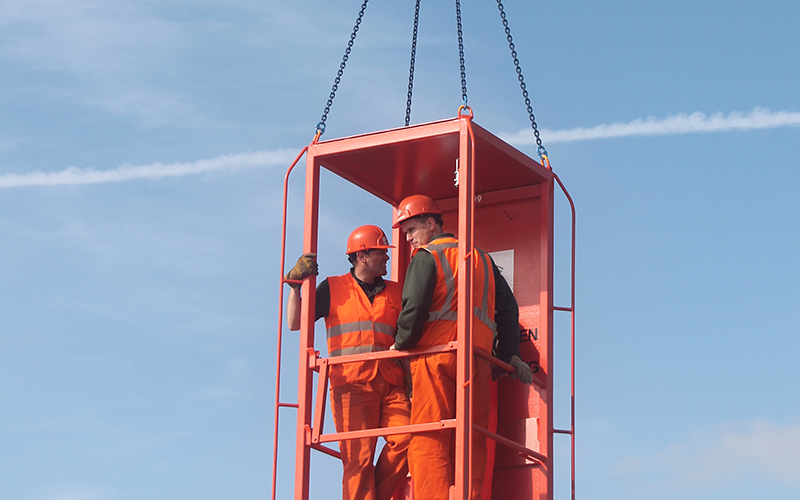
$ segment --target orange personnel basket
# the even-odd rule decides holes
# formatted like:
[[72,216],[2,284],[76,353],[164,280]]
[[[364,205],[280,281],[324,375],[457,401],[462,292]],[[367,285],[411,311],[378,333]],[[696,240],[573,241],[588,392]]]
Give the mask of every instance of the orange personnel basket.
[[[574,335],[574,206],[573,211],[573,290],[570,307],[556,307],[553,303],[553,255],[554,187],[558,183],[572,206],[571,199],[545,159],[545,167],[473,122],[471,112],[452,119],[322,142],[313,142],[306,148],[304,252],[317,252],[320,168],[325,168],[395,207],[406,195],[423,194],[433,198],[442,211],[446,231],[456,233],[459,241],[458,341],[443,346],[402,351],[390,351],[329,358],[321,357],[314,343],[315,276],[303,281],[297,405],[280,402],[281,325],[278,337],[274,459],[277,463],[278,409],[289,406],[297,408],[295,486],[294,499],[308,500],[311,450],[338,455],[324,444],[344,439],[388,435],[387,429],[325,434],[323,428],[328,368],[331,364],[400,357],[427,352],[457,351],[457,419],[403,428],[409,433],[446,428],[455,429],[455,484],[451,498],[469,499],[470,483],[469,451],[473,431],[487,435],[494,466],[490,467],[483,499],[553,499],[553,434],[562,433],[572,437],[572,493],[574,499],[574,340],[573,345],[572,422],[570,430],[553,429],[553,313],[559,310],[571,312]],[[469,376],[473,354],[492,357],[473,348],[471,338],[472,265],[468,260],[475,246],[491,254],[512,288],[520,309],[521,337],[520,354],[534,371],[534,383],[528,386],[504,376],[496,384],[496,405],[490,430],[472,426]],[[412,251],[400,229],[392,230],[392,279],[402,284]],[[319,372],[316,402],[313,395],[313,372]],[[399,493],[398,498],[413,499],[413,491]],[[512,372],[512,367],[492,358],[493,362]],[[275,494],[275,463],[273,467],[273,499]],[[285,279],[281,281],[281,310]],[[282,256],[285,262],[285,229]]]

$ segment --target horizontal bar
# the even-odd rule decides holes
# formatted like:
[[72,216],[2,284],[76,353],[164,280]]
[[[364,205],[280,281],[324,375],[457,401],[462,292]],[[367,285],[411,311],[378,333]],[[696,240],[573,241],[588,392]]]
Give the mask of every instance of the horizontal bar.
[[491,363],[499,367],[512,374],[516,373],[515,368],[511,365],[495,357],[483,350],[479,348],[473,347],[474,354],[484,358]]
[[319,443],[378,437],[400,434],[407,434],[429,432],[455,428],[455,419],[447,419],[438,422],[381,428],[368,429],[364,430],[321,435],[319,438]]
[[[473,348],[474,354],[482,357],[490,362],[490,363],[500,367],[510,374],[516,374],[515,368],[511,365],[504,362],[483,350],[479,348]],[[535,373],[533,373],[533,378],[532,383],[543,389],[547,388],[546,378],[542,380],[543,376],[539,376]]]
[[570,307],[564,307],[554,306],[553,309],[557,311],[561,311],[572,312],[574,308]]
[[573,431],[571,430],[567,430],[553,429],[552,433],[553,432],[555,434],[563,434],[572,435],[573,433]]
[[[455,351],[457,348],[457,342],[453,341],[443,345],[411,349],[406,351],[391,350],[343,356],[339,356],[327,358],[329,366],[371,360],[395,359],[409,357]],[[500,367],[510,374],[517,373],[513,366],[500,360],[482,349],[474,348],[474,353],[486,359],[491,363]],[[310,368],[318,371],[324,358],[314,356],[309,360]],[[546,388],[546,380],[542,380],[534,374],[533,383],[542,388]],[[308,349],[311,355],[314,349]]]
[[282,403],[280,402],[276,405],[279,407],[284,407],[299,408],[299,404],[295,403]]
[[473,430],[478,432],[495,441],[513,449],[526,456],[526,458],[539,463],[542,467],[546,465],[547,457],[524,446],[514,441],[489,431],[477,425],[473,425]]
[[333,449],[327,447],[320,444],[310,444],[311,448],[331,456],[338,459],[341,459],[341,453]]
[[[433,136],[449,134],[457,135],[460,130],[460,119],[446,119],[421,125],[409,127],[401,127],[377,133],[369,133],[343,138],[337,138],[319,142],[310,147],[312,156],[324,156],[344,152],[348,152],[354,149],[365,149],[378,146],[385,146],[420,139],[427,139]],[[355,148],[351,143],[355,138],[359,139]],[[342,175],[337,171],[337,175]]]
[[[335,365],[374,360],[393,359],[411,357],[420,355],[442,353],[456,350],[457,346],[457,342],[453,341],[443,345],[410,349],[411,350],[391,350],[358,354],[331,357],[327,358],[329,365]],[[322,362],[320,358],[310,360],[311,368],[318,368]]]

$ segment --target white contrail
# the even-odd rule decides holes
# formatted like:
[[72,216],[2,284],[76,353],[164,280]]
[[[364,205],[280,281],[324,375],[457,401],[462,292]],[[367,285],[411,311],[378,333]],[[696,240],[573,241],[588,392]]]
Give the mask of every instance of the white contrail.
[[[208,172],[250,167],[288,165],[297,154],[296,150],[278,149],[271,151],[263,151],[226,155],[194,162],[163,164],[159,162],[141,166],[122,165],[115,169],[105,171],[72,167],[56,172],[35,171],[27,174],[0,174],[0,188],[89,184],[116,182],[139,179],[183,176]],[[541,129],[541,137],[546,144],[584,140],[645,135],[665,135],[737,130],[747,130],[800,125],[800,113],[787,111],[772,112],[768,109],[757,107],[748,113],[733,112],[726,116],[718,112],[708,117],[699,111],[689,115],[683,114],[671,115],[661,119],[650,117],[645,120],[637,119],[627,123],[602,124],[591,128],[581,127],[563,130]],[[516,134],[505,134],[500,136],[510,143],[517,146],[536,144],[531,129],[524,129]]]
[[[748,130],[800,125],[800,112],[780,111],[773,112],[768,109],[757,107],[748,113],[733,112],[726,116],[718,112],[708,117],[699,111],[688,115],[684,114],[670,115],[664,118],[649,117],[645,120],[637,119],[627,123],[602,124],[591,128],[581,127],[563,130],[541,129],[541,138],[546,144],[618,137],[649,135],[666,135],[714,132],[736,130]],[[504,140],[516,146],[536,144],[532,129],[526,128],[515,134],[500,135]]]
[[122,165],[115,169],[107,170],[82,169],[72,166],[60,171],[52,172],[35,171],[27,174],[16,174],[12,173],[0,175],[0,188],[36,186],[53,186],[107,183],[138,179],[182,176],[217,171],[251,167],[267,167],[281,165],[289,165],[299,151],[285,149],[225,155],[210,159],[205,159],[194,162],[163,164],[159,162],[141,166]]

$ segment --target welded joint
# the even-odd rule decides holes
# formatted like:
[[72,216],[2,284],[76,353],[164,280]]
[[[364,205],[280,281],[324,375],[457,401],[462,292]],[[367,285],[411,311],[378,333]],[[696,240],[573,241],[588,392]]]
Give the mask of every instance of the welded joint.
[[319,358],[320,351],[317,351],[312,348],[307,348],[308,360],[308,368],[317,371],[320,370],[317,363],[317,359]]

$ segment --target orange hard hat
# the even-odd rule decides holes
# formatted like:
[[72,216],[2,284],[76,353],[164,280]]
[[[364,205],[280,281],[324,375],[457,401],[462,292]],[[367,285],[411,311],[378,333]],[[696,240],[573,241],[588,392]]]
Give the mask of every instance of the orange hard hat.
[[433,199],[424,195],[411,195],[402,200],[398,206],[398,215],[397,220],[392,227],[397,229],[402,221],[424,214],[437,214],[442,215],[441,211]]
[[374,249],[383,249],[394,248],[394,246],[390,245],[384,232],[378,226],[372,225],[365,225],[357,228],[348,236],[346,254],[350,254],[359,251]]

